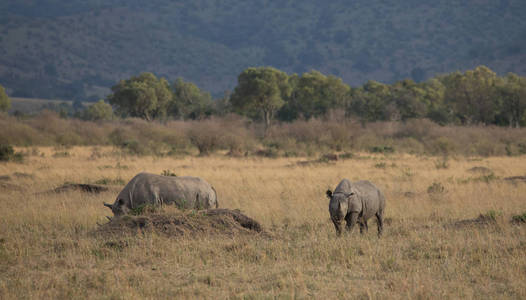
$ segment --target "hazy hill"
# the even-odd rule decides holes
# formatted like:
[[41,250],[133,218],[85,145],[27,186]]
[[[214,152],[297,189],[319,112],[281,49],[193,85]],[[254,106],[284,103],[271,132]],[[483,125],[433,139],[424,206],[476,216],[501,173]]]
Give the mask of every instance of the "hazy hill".
[[128,0],[4,0],[0,2],[0,83],[6,87],[11,96],[53,98],[97,98],[106,94],[109,87],[119,80],[148,70],[173,82],[179,75],[218,96],[235,86],[237,75],[248,66],[270,65],[291,73],[315,69],[342,77],[349,84],[358,85],[369,79],[387,82],[409,77],[418,81],[437,74],[470,68],[483,64],[500,73],[513,72],[526,76],[526,0],[419,0],[391,1],[382,0],[328,1],[313,0],[287,1],[194,0],[190,1],[155,0],[150,1]]

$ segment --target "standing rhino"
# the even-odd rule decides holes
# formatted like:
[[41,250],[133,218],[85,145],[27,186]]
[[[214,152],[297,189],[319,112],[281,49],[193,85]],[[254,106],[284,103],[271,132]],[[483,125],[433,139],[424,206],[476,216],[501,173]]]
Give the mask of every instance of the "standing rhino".
[[385,198],[383,194],[375,185],[368,181],[363,181],[351,182],[344,178],[338,185],[334,191],[327,190],[326,195],[330,199],[329,208],[330,215],[335,227],[337,235],[341,235],[342,229],[342,223],[345,218],[346,224],[346,229],[351,232],[356,222],[359,222],[361,233],[368,230],[367,220],[374,215],[377,217],[378,232],[378,236],[382,235],[383,225],[383,212],[385,208]]
[[131,210],[146,204],[158,205],[169,204],[174,204],[180,208],[189,208],[202,209],[218,207],[218,201],[215,189],[207,182],[201,178],[185,176],[181,177],[168,176],[164,176],[142,172],[132,178],[129,182],[118,195],[114,204],[103,203],[111,209],[115,216],[126,214]]

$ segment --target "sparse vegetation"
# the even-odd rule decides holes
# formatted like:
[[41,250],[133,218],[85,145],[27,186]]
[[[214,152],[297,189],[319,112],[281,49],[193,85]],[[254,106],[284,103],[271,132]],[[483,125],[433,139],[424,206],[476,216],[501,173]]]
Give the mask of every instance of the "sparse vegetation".
[[[357,152],[349,159],[312,164],[300,168],[292,164],[313,157],[259,158],[240,159],[216,155],[204,157],[140,157],[115,153],[113,146],[99,146],[100,153],[113,153],[91,160],[92,147],[71,147],[69,157],[54,158],[54,147],[38,147],[40,155],[28,156],[23,164],[0,164],[0,174],[9,174],[9,181],[0,181],[0,205],[3,209],[0,221],[0,268],[2,275],[0,298],[81,298],[210,298],[249,297],[378,298],[526,298],[526,275],[521,268],[526,262],[524,247],[526,227],[519,219],[524,219],[526,185],[502,180],[458,182],[454,179],[475,167],[483,165],[501,179],[524,174],[525,162],[522,157],[512,156],[480,158],[450,157],[448,169],[435,169],[432,164],[439,158],[396,153],[388,155]],[[178,211],[172,205],[150,213],[144,210],[111,226],[105,226],[105,216],[113,215],[102,203],[114,198],[119,189],[104,187],[97,193],[70,188],[61,192],[39,193],[72,182],[94,182],[101,178],[122,178],[125,182],[143,170],[158,174],[166,170],[176,170],[179,176],[193,175],[204,178],[216,187],[222,208],[241,209],[243,214],[257,221],[269,235],[252,234],[244,229],[243,234],[221,219],[202,227],[206,218],[194,210]],[[383,190],[387,199],[386,220],[384,236],[379,240],[373,231],[361,237],[358,232],[337,239],[327,209],[325,190],[343,178],[371,180]],[[433,185],[447,188],[447,196],[440,201],[423,195]],[[393,168],[380,169],[373,166],[382,161]],[[107,229],[117,230],[115,235],[101,234]],[[33,174],[33,178],[13,175],[21,173]],[[116,158],[126,168],[116,168]]]

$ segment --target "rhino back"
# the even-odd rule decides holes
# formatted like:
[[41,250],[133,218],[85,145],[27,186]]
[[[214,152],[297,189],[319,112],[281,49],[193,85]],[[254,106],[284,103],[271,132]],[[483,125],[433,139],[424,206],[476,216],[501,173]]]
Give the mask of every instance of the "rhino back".
[[385,203],[385,199],[382,193],[375,185],[368,181],[361,181],[353,182],[352,185],[353,190],[362,202],[363,208],[363,216],[366,220],[371,217],[379,211],[384,209]]
[[134,178],[134,183],[129,187],[131,198],[132,207],[136,207],[142,204],[174,204],[181,208],[206,208],[210,206],[209,199],[213,197],[215,201],[215,194],[210,185],[205,181],[196,177],[174,177],[157,175],[155,174],[141,173]]

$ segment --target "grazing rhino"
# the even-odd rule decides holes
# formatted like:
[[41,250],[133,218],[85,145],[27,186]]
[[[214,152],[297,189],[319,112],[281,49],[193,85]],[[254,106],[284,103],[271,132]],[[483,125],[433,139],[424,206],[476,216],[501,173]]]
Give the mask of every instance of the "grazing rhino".
[[114,204],[103,203],[110,208],[115,216],[126,214],[131,210],[146,204],[158,205],[169,204],[174,204],[180,208],[192,208],[197,209],[218,208],[218,201],[216,191],[210,184],[201,178],[185,176],[181,177],[157,175],[143,172],[133,177],[118,195]]
[[378,236],[381,236],[383,228],[383,212],[385,208],[385,198],[383,194],[375,185],[368,181],[363,181],[351,182],[344,178],[338,185],[334,191],[327,190],[326,195],[330,199],[329,206],[330,215],[335,227],[337,235],[341,235],[342,229],[342,223],[345,218],[346,224],[346,229],[351,232],[356,222],[359,222],[361,233],[368,230],[367,220],[374,215],[377,217],[378,232]]

